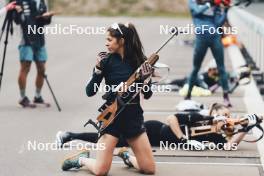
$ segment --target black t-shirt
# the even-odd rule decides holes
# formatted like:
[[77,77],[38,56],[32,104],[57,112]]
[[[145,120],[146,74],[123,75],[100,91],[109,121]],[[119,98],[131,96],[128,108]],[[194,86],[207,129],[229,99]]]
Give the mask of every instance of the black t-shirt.
[[[38,17],[42,15],[46,12],[47,12],[47,8],[46,4],[44,0],[40,0],[39,6],[37,8],[37,4],[35,0],[17,0],[17,5],[21,6],[22,7],[22,11],[18,13],[16,10],[14,14],[14,19],[15,23],[20,25],[23,33],[23,37],[24,41],[21,43],[24,45],[28,45],[36,47],[40,47],[45,45],[45,40],[44,33],[39,33],[38,30],[51,23],[51,17],[43,18]],[[31,30],[28,29],[30,28]],[[34,30],[37,29],[36,31]]]
[[209,76],[207,72],[206,72],[202,74],[203,80],[208,86],[209,87],[210,87],[218,83],[219,79],[218,77],[214,78],[210,77]]

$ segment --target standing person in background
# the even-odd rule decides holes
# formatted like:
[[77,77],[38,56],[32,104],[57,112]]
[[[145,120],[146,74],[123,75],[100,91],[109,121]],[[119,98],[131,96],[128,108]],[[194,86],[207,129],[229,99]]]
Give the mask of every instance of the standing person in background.
[[[44,82],[45,66],[47,58],[47,54],[45,44],[45,38],[44,34],[36,33],[31,32],[33,31],[28,31],[29,26],[33,28],[36,27],[37,29],[42,27],[51,23],[51,19],[54,14],[53,12],[47,12],[47,8],[46,4],[44,0],[20,0],[16,2],[20,9],[16,14],[15,19],[16,23],[21,26],[22,32],[22,40],[19,46],[20,62],[21,66],[18,81],[20,92],[21,98],[18,103],[23,107],[29,107],[33,108],[36,107],[36,104],[44,104],[44,101],[41,95],[41,90]],[[28,73],[29,73],[32,61],[36,62],[37,71],[36,84],[36,90],[34,99],[34,103],[32,104],[26,95],[26,82]]]
[[[228,8],[225,8],[224,11],[220,8],[220,4],[214,2],[214,0],[203,3],[202,0],[189,0],[189,6],[195,27],[196,27],[196,36],[194,53],[193,60],[193,69],[189,81],[189,86],[187,95],[184,99],[191,99],[191,94],[193,86],[196,81],[198,73],[200,69],[208,48],[210,48],[215,59],[217,66],[219,72],[221,85],[223,89],[223,93],[224,103],[227,107],[232,107],[229,99],[228,92],[229,88],[228,87],[228,81],[227,74],[225,69],[224,60],[224,53],[223,46],[221,42],[221,35],[217,28],[221,27],[224,23],[226,19],[227,13]],[[209,29],[210,28],[215,30],[213,33],[203,29]]]

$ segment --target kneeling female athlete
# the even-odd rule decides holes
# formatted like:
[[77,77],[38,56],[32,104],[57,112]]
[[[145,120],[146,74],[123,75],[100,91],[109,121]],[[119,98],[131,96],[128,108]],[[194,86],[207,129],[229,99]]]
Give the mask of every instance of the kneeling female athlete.
[[[124,138],[132,149],[135,155],[135,167],[141,172],[145,174],[155,174],[155,164],[150,143],[143,124],[144,120],[143,115],[143,111],[140,104],[140,97],[138,94],[137,97],[131,102],[125,108],[117,117],[110,126],[103,131],[97,143],[105,146],[105,150],[98,150],[97,154],[95,159],[87,157],[88,153],[87,150],[65,160],[62,166],[64,171],[74,168],[78,168],[85,166],[95,175],[106,175],[110,169],[113,156],[113,152],[119,140],[120,136]],[[86,88],[87,97],[95,95],[102,80],[104,77],[106,85],[111,86],[109,87],[117,86],[121,83],[127,81],[130,76],[141,66],[141,76],[145,78],[149,76],[153,73],[153,70],[149,64],[145,62],[146,58],[143,52],[143,48],[139,36],[133,24],[120,24],[114,23],[107,31],[106,46],[109,52],[108,53],[104,52],[99,53],[99,57],[92,78]],[[149,88],[147,93],[142,91],[144,98],[148,99],[153,94]]]

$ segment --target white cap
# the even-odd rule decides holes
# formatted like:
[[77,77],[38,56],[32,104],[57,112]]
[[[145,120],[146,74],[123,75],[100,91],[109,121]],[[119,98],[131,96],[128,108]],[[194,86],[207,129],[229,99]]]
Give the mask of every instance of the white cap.
[[203,109],[203,105],[202,104],[192,100],[184,100],[180,102],[176,105],[176,110],[180,111],[193,110],[199,110]]

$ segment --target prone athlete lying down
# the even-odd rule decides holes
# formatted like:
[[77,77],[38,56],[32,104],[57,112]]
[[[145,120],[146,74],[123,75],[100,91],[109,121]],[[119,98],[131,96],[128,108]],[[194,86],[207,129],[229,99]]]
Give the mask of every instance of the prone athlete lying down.
[[[201,94],[201,96],[204,94],[206,95],[206,90],[208,90],[212,93],[213,93],[220,87],[219,74],[215,61],[211,61],[210,63],[205,70],[205,71],[199,74],[196,81],[194,85],[202,90],[204,90],[204,93],[201,92],[201,93],[194,91],[191,93],[195,96],[199,96]],[[246,66],[241,66],[235,71],[228,73],[229,92],[232,93],[234,92],[236,88],[240,85],[248,84],[250,82],[250,78],[251,72],[250,68]],[[187,89],[188,84],[188,77],[184,77],[184,78],[172,80],[169,84],[171,85],[175,85],[176,89],[180,89],[182,93],[186,91],[183,90]]]
[[[214,144],[219,147],[223,150],[230,150],[237,149],[238,144],[242,141],[247,132],[241,132],[236,134],[229,138],[223,134],[216,133],[212,133],[195,136],[187,137],[185,131],[185,126],[193,122],[199,121],[209,116],[213,118],[213,121],[224,121],[228,118],[231,118],[230,110],[221,104],[216,103],[211,106],[209,112],[205,110],[200,110],[180,112],[173,115],[168,116],[167,121],[167,125],[159,121],[152,120],[144,122],[144,123],[151,146],[161,147],[161,143],[171,145],[169,144],[183,145],[185,144],[191,147],[188,149],[202,150],[206,149],[205,143],[209,142]],[[56,136],[56,143],[62,148],[64,144],[73,140],[81,140],[86,141],[92,143],[97,143],[98,137],[98,133],[83,133],[63,132],[59,131]],[[128,166],[133,166],[134,160],[133,156],[129,155],[128,150],[123,148],[119,151],[118,156],[121,157]],[[258,117],[254,114],[255,115],[244,115],[248,122],[246,127],[252,127],[256,125]],[[127,143],[122,136],[120,136],[119,141],[116,147],[125,147],[129,145]]]

